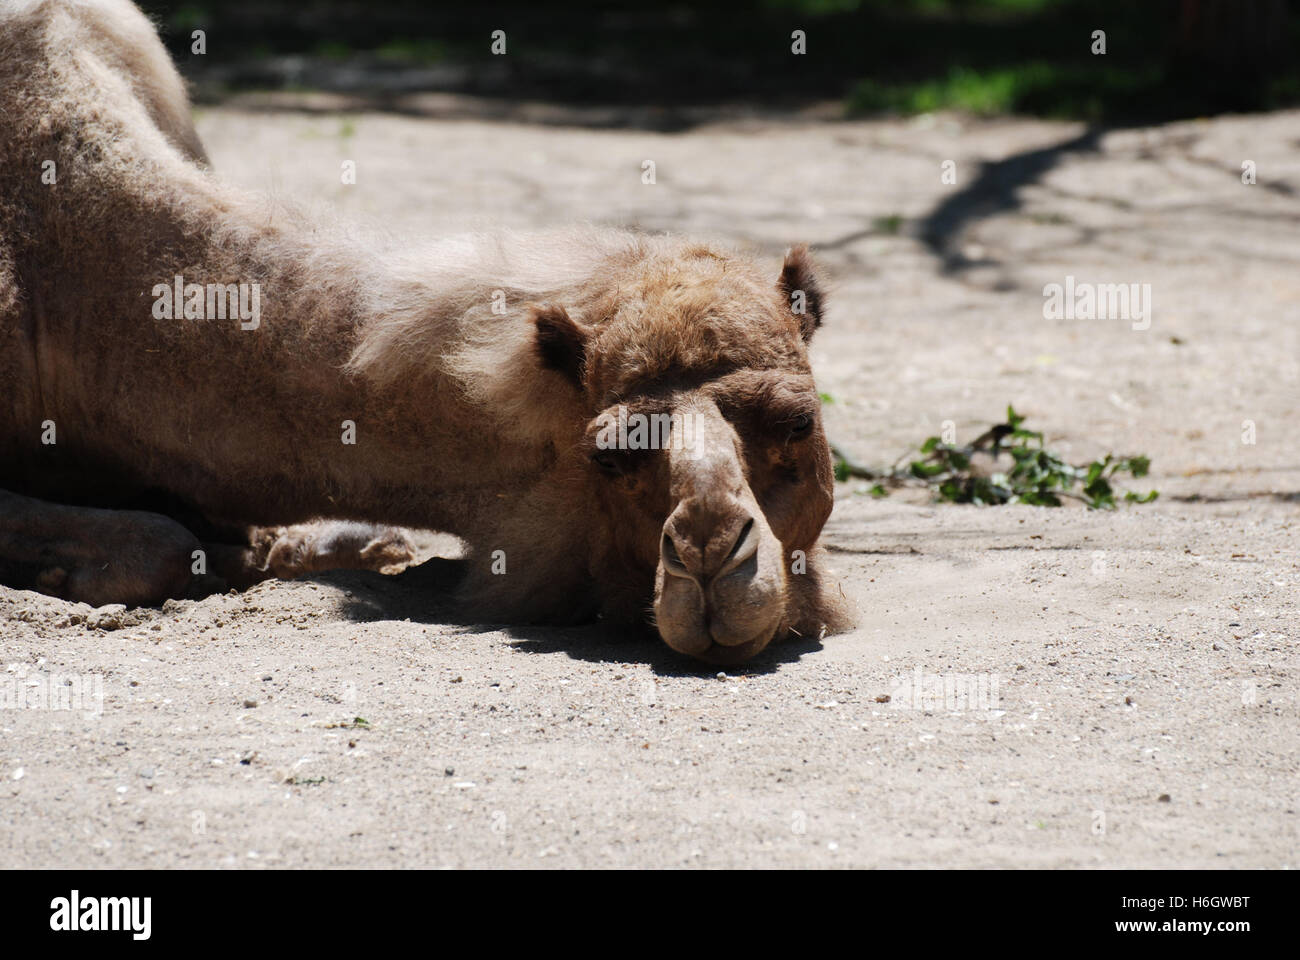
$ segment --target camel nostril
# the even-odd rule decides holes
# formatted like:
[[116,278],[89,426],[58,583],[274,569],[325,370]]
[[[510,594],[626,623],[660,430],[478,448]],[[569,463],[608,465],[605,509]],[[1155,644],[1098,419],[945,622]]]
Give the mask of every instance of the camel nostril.
[[748,548],[751,539],[751,535],[754,527],[754,521],[752,516],[745,524],[741,530],[739,535],[725,559],[724,563],[737,559],[742,557],[742,551]]
[[661,552],[662,559],[666,569],[671,572],[682,575],[687,575],[685,565],[669,534],[665,532],[662,539]]

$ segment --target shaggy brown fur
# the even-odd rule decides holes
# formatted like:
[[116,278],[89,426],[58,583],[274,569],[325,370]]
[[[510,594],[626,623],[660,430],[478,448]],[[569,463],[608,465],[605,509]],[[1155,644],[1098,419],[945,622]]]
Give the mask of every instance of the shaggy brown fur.
[[[832,507],[831,463],[805,347],[822,314],[808,255],[793,250],[779,274],[711,244],[593,229],[456,238],[421,249],[388,250],[224,185],[198,163],[203,151],[188,124],[180,82],[144,18],[122,1],[26,0],[0,9],[0,380],[13,385],[12,402],[0,408],[0,487],[47,501],[98,507],[170,505],[164,512],[221,525],[294,524],[319,515],[457,533],[470,545],[467,610],[491,620],[565,620],[595,613],[636,619],[653,609],[665,640],[688,653],[720,661],[748,656],[788,629],[814,634],[843,623],[834,593],[821,579],[814,543]],[[692,452],[595,450],[595,418],[620,403],[628,408],[693,413],[702,429]],[[256,330],[229,319],[158,319],[155,290],[178,276],[188,283],[259,284],[261,313]],[[56,161],[57,184],[41,183],[44,160]],[[809,310],[790,308],[802,290]],[[52,422],[58,442],[41,442]]]

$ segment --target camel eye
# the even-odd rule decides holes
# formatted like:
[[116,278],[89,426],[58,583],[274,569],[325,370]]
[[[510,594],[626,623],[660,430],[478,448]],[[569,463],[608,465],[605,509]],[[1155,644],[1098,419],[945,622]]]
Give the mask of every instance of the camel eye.
[[790,421],[790,435],[792,439],[801,439],[807,436],[811,432],[814,421],[813,415],[806,414],[799,414]]
[[611,476],[618,476],[623,472],[620,461],[614,454],[609,451],[603,450],[598,450],[591,455],[591,461],[604,473]]

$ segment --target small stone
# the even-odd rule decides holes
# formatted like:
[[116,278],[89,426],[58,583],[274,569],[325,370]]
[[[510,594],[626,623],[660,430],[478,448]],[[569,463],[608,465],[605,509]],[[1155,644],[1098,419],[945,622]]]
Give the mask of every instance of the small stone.
[[1170,794],[1162,794],[1157,798],[1158,802],[1168,803],[1171,802],[1171,798]]
[[87,625],[92,628],[107,631],[120,629],[127,625],[126,608],[123,604],[109,604],[93,610],[87,620]]
[[250,709],[258,707],[259,704],[257,700],[251,699],[245,699],[243,702],[243,707]]

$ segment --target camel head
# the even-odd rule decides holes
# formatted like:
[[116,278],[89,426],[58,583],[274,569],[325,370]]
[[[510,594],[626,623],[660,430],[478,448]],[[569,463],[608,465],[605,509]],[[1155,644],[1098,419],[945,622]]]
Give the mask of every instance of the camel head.
[[734,663],[748,659],[790,629],[809,630],[811,590],[798,580],[809,575],[808,558],[833,506],[833,468],[806,346],[821,321],[822,298],[808,253],[801,246],[790,251],[778,276],[762,274],[748,262],[698,246],[663,263],[650,262],[604,304],[575,320],[563,306],[551,304],[533,308],[540,363],[564,375],[582,395],[589,420],[575,450],[589,481],[600,556],[592,556],[593,576],[641,589],[642,604],[653,588],[653,620],[662,639],[674,650],[711,662]]

